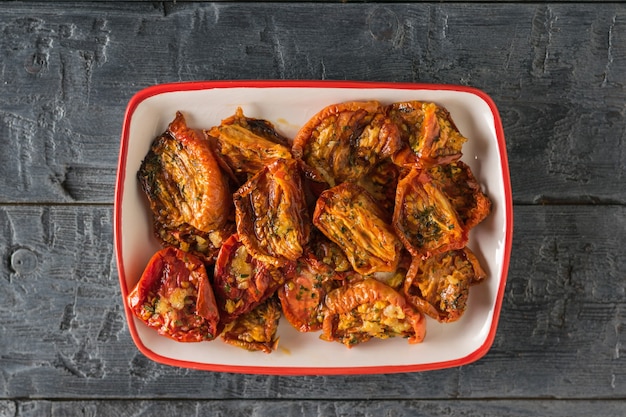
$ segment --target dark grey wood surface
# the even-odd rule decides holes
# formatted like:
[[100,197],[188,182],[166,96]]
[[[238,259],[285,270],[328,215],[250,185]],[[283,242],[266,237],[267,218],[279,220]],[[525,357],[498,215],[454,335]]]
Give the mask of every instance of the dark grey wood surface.
[[[222,415],[423,416],[626,416],[626,4],[606,2],[503,3],[160,3],[118,2],[0,2],[0,235],[0,416]],[[502,115],[511,172],[515,221],[511,265],[498,332],[490,353],[471,365],[438,371],[385,375],[287,377],[203,372],[163,366],[146,359],[134,346],[125,323],[113,250],[112,221],[114,188],[122,120],[128,99],[141,88],[163,82],[219,79],[324,79],[451,83],[479,87],[494,99]]]

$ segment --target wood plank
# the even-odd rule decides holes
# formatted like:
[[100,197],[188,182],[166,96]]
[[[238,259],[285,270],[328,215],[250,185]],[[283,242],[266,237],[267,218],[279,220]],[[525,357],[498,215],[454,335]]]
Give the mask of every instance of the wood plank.
[[336,79],[447,83],[477,86],[492,96],[501,111],[507,143],[516,203],[626,203],[625,152],[626,116],[626,4],[548,3],[539,4],[477,3],[344,4],[330,3],[276,3],[271,5],[244,3],[202,3],[88,2],[65,3],[62,10],[53,2],[3,2],[0,24],[0,138],[1,203],[38,202],[112,202],[122,120],[127,101],[137,90],[155,83],[212,79]]
[[[516,208],[515,235],[509,278],[495,344],[485,358],[464,367],[429,372],[389,375],[284,377],[203,372],[157,365],[140,354],[133,344],[125,322],[112,248],[112,212],[109,206],[0,206],[0,251],[3,260],[0,269],[0,398],[69,399],[152,399],[228,399],[335,400],[494,399],[538,399],[618,400],[626,398],[626,300],[624,288],[626,208],[618,206],[521,206]],[[35,402],[34,407],[62,406]],[[164,405],[148,403],[141,407],[160,407]]]
[[[367,0],[299,0],[295,1],[291,0],[273,0],[265,3],[341,3],[345,4],[350,3],[359,4],[370,2]],[[612,2],[608,0],[553,0],[549,3],[578,3],[582,2],[587,3],[603,3]],[[227,3],[232,0],[176,0],[176,3]],[[387,4],[394,3],[408,4],[413,3],[424,3],[424,0],[379,0],[375,3]],[[85,0],[84,3],[128,3],[129,0]],[[536,0],[492,0],[493,3],[536,3]],[[54,0],[21,0],[25,3],[33,3],[54,2]],[[462,3],[484,3],[484,0],[463,0]],[[441,0],[440,3],[458,3],[458,0]],[[131,0],[134,2],[153,2],[153,0]],[[9,0],[0,0],[4,2]]]
[[417,415],[426,415],[434,417],[454,416],[465,417],[504,417],[508,416],[529,417],[549,415],[553,417],[622,417],[626,411],[626,403],[618,401],[575,401],[569,402],[554,400],[484,400],[477,401],[421,400],[383,401],[331,401],[325,400],[315,401],[265,400],[229,401],[162,401],[156,400],[134,401],[61,401],[21,400],[16,402],[8,401],[0,401],[0,415],[7,417],[24,417],[86,415],[95,417],[102,416],[173,415],[203,415],[240,417],[304,416],[334,417],[345,416],[380,416],[413,417]]

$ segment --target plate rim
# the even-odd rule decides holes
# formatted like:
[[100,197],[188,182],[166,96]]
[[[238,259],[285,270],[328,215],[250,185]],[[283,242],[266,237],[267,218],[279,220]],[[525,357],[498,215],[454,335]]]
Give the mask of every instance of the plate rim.
[[[416,372],[450,368],[469,364],[483,357],[490,349],[494,342],[501,311],[509,268],[513,228],[513,213],[511,181],[503,127],[499,112],[493,99],[485,92],[475,87],[453,84],[372,81],[308,80],[210,80],[166,83],[149,86],[137,91],[128,102],[123,121],[114,196],[114,242],[118,277],[127,324],[133,341],[140,352],[153,361],[170,366],[208,371],[253,374],[294,376],[305,375],[348,375]],[[494,124],[504,192],[504,206],[505,223],[503,253],[500,275],[501,279],[497,290],[491,324],[484,342],[471,353],[463,357],[445,361],[416,364],[343,367],[294,367],[238,365],[196,362],[172,358],[155,353],[144,344],[137,331],[132,313],[126,301],[129,292],[126,283],[121,236],[122,212],[121,208],[125,181],[131,121],[135,111],[142,102],[154,96],[174,92],[220,89],[229,88],[323,88],[455,91],[472,94],[483,100],[490,109]]]

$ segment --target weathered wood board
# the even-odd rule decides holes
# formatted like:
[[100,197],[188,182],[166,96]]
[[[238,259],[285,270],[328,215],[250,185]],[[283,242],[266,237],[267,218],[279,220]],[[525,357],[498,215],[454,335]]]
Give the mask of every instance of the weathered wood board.
[[286,377],[235,375],[195,371],[162,366],[144,358],[133,345],[126,327],[112,251],[111,210],[107,207],[57,207],[18,206],[0,208],[0,229],[7,238],[0,245],[4,255],[0,286],[0,398],[175,398],[210,399],[247,398],[314,399],[525,398],[622,399],[626,394],[625,332],[626,304],[623,272],[626,268],[624,235],[626,231],[626,208],[616,206],[518,206],[511,268],[498,332],[492,350],[480,361],[457,369],[394,375],[315,377]]
[[435,3],[387,4],[279,3],[272,6],[254,3],[79,3],[61,8],[54,3],[4,3],[0,18],[0,139],[7,152],[0,153],[0,166],[5,180],[0,186],[0,202],[112,202],[120,135],[125,106],[130,97],[141,88],[163,82],[221,79],[337,79],[468,84],[490,93],[500,110],[507,140],[515,202],[524,203],[622,203],[626,200],[625,159],[626,71],[626,5],[617,3],[597,4],[445,4]]
[[318,401],[256,400],[234,401],[160,401],[156,400],[130,401],[31,401],[6,402],[0,401],[0,415],[27,417],[79,415],[105,417],[131,415],[201,415],[243,417],[301,416],[332,417],[357,416],[380,416],[409,417],[420,416],[445,417],[453,416],[466,417],[498,417],[507,416],[532,417],[549,415],[553,417],[570,417],[575,415],[605,417],[623,417],[626,407],[622,402],[602,402],[586,400],[567,403],[556,400],[474,400],[470,401],[428,400],[358,401]]
[[[617,2],[346,2],[261,3],[201,2],[1,2],[0,7],[0,294],[0,416],[83,415],[300,415],[323,416],[365,415],[554,416],[626,416],[626,246],[626,4]],[[231,79],[322,79],[446,83],[482,88],[497,103],[504,125],[515,205],[514,244],[503,308],[494,345],[484,358],[468,366],[431,372],[388,375],[286,377],[203,372],[158,365],[144,357],[133,344],[125,322],[113,249],[113,198],[122,122],[127,101],[141,88],[164,82]]]

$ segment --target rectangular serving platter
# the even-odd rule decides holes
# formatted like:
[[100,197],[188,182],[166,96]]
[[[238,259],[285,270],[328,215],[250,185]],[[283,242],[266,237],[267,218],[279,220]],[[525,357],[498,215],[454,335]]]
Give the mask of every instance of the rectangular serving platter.
[[[492,99],[480,90],[464,86],[402,83],[321,81],[208,81],[156,85],[140,91],[129,100],[123,125],[115,196],[114,219],[115,246],[120,285],[129,331],[138,349],[150,359],[167,365],[213,371],[261,374],[300,375],[353,374],[411,372],[446,368],[468,364],[483,357],[492,345],[496,332],[505,286],[512,240],[512,198],[504,135],[498,110]],[[422,343],[412,345],[402,338],[370,341],[349,349],[339,343],[319,340],[319,333],[299,333],[283,320],[278,330],[279,346],[273,353],[251,352],[226,344],[218,339],[209,342],[180,343],[159,335],[132,315],[125,300],[139,279],[149,259],[160,247],[153,235],[151,213],[137,182],[136,173],[154,138],[165,130],[178,110],[184,114],[190,127],[208,129],[234,113],[239,106],[247,117],[265,119],[273,123],[280,133],[291,139],[305,122],[325,106],[335,103],[376,99],[384,104],[408,100],[431,101],[447,108],[461,133],[469,139],[463,148],[463,158],[493,203],[492,214],[470,232],[470,245],[488,274],[487,281],[471,288],[467,310],[459,321],[445,325],[428,318],[426,338]]]

